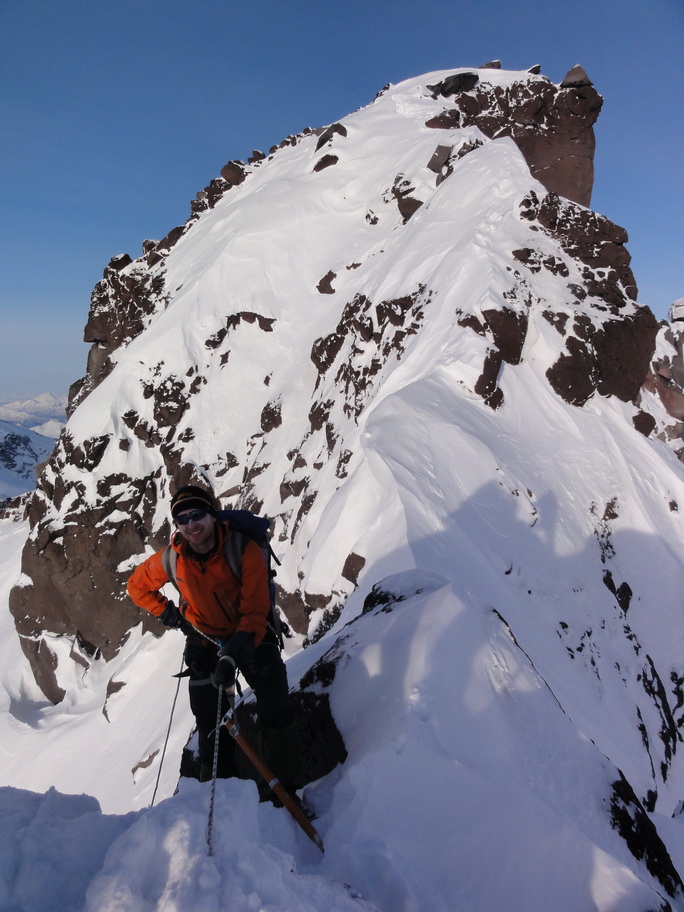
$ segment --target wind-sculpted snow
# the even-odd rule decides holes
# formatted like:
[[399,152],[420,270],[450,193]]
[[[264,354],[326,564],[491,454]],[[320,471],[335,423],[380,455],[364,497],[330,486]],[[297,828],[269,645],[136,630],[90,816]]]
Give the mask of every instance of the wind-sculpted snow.
[[178,796],[149,811],[119,816],[102,814],[96,801],[85,796],[62,796],[53,789],[44,796],[8,788],[0,789],[0,819],[4,836],[0,840],[0,905],[5,912],[29,912],[47,907],[53,912],[122,912],[141,912],[225,908],[235,912],[253,912],[257,909],[297,910],[303,912],[373,912],[376,907],[342,884],[316,873],[299,874],[288,851],[264,844],[261,828],[266,825],[271,837],[297,852],[297,841],[275,809],[258,808],[255,795],[242,783],[221,783],[217,796],[214,854],[208,857],[206,839],[208,786],[203,789],[186,783]]

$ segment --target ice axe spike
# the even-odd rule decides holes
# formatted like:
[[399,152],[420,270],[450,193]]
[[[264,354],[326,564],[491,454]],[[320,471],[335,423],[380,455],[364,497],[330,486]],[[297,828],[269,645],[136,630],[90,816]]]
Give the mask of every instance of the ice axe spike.
[[231,708],[225,714],[220,724],[225,726],[231,736],[237,743],[262,777],[277,796],[299,826],[323,853],[324,851],[322,839],[306,815],[282,784],[265,763],[259,754],[246,737],[242,733]]

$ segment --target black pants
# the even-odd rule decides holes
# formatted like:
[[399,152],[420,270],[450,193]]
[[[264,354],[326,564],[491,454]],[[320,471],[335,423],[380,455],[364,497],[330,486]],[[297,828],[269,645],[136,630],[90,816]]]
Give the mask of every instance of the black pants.
[[[294,717],[289,694],[286,668],[277,645],[268,635],[256,649],[252,660],[241,665],[239,670],[255,695],[258,720],[263,729],[280,729],[290,725]],[[213,769],[214,748],[218,706],[219,690],[211,683],[211,674],[215,667],[218,657],[215,645],[195,634],[189,634],[184,658],[190,671],[189,680],[189,696],[191,710],[196,720],[200,763],[204,771]],[[219,735],[218,776],[227,777],[235,774],[234,761],[235,743],[225,728],[220,728]],[[227,710],[228,704],[227,695],[223,692],[222,716]]]

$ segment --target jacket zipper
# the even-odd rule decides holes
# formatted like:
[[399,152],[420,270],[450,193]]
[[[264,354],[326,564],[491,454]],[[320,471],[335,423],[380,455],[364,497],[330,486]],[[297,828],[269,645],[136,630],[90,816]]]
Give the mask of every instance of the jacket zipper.
[[235,613],[231,605],[228,611],[215,591],[213,595],[218,607],[226,618],[231,624],[235,622],[237,618]]

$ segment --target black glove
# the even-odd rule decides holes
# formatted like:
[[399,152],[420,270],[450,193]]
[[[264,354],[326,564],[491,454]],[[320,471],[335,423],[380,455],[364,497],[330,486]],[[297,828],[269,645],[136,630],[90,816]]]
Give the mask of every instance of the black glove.
[[182,626],[184,620],[181,615],[178,608],[172,600],[167,600],[165,609],[159,617],[164,626],[171,628],[178,628]]
[[240,667],[252,661],[254,657],[255,649],[254,638],[252,634],[244,631],[236,631],[230,638],[222,650],[221,657],[231,657],[235,664]]
[[236,676],[236,664],[233,658],[222,654],[218,661],[214,671],[211,676],[212,683],[217,688],[221,687],[230,688],[235,684]]

